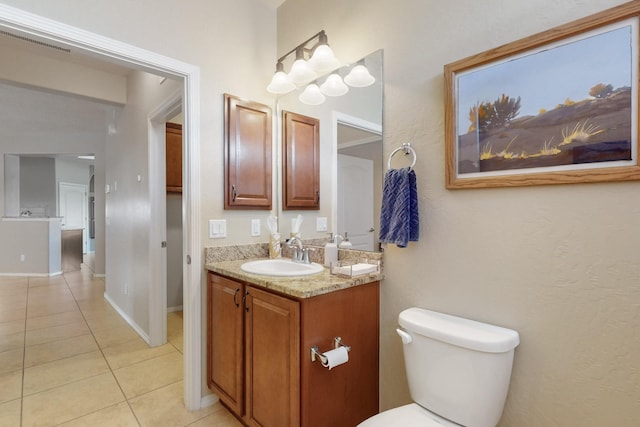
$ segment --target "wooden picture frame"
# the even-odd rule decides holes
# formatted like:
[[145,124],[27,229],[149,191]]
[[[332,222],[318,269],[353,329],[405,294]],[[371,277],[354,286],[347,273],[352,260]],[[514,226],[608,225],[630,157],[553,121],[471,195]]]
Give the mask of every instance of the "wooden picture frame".
[[445,83],[445,115],[446,187],[450,189],[640,180],[638,129],[638,51],[640,20],[640,2],[634,1],[599,13],[449,64],[444,67]]

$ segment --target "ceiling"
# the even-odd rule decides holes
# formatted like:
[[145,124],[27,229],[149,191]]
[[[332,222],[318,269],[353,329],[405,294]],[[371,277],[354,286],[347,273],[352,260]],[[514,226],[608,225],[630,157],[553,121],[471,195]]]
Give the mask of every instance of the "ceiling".
[[[0,80],[0,113],[7,132],[39,134],[44,132],[97,133],[106,133],[108,124],[105,117],[115,114],[113,105],[69,94],[47,90],[34,86],[28,86]],[[70,49],[62,45],[58,46],[46,43],[40,40],[26,38],[0,30],[0,57],[10,58],[12,52],[19,51],[73,63],[122,76],[127,75],[132,69],[89,56],[75,49]]]
[[[0,81],[0,115],[5,123],[10,123],[16,132],[28,130],[32,132],[49,132],[54,127],[59,130],[64,127],[70,132],[94,131],[98,130],[105,131],[105,114],[111,114],[113,106],[72,95],[43,90],[36,87],[19,86],[8,81]],[[19,33],[12,33],[0,29],[0,57],[5,58],[12,57],[7,53],[17,50],[40,56],[73,63],[87,67],[122,76],[126,76],[132,69],[99,57],[89,55],[85,52],[65,45],[57,45],[47,40],[23,36]],[[286,0],[256,0],[275,8],[279,7]]]

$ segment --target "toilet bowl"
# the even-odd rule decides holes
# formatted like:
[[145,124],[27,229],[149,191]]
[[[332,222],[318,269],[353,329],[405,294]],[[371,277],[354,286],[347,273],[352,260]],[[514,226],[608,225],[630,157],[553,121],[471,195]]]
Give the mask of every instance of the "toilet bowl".
[[385,411],[370,418],[359,424],[358,427],[461,427],[460,425],[444,419],[434,414],[417,404],[413,403]]
[[411,308],[400,313],[398,333],[402,339],[406,371],[411,396],[415,403],[384,411],[360,423],[358,427],[495,427],[501,418],[509,386],[515,348],[519,343],[519,333],[510,329],[419,308]]

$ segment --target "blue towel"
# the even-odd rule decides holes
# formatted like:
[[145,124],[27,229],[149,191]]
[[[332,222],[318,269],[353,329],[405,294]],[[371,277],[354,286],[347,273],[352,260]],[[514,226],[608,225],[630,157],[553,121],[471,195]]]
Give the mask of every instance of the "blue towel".
[[410,168],[402,169],[389,169],[385,175],[382,199],[379,240],[383,243],[392,243],[402,248],[407,246],[409,241],[418,241],[419,231],[418,197],[415,172]]

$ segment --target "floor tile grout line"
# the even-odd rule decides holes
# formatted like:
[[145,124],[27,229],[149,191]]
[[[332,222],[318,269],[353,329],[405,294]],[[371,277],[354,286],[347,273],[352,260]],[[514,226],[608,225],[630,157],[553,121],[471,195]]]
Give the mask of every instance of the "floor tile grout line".
[[29,294],[30,289],[29,285],[30,279],[28,276],[27,281],[27,286],[26,293],[27,297],[24,312],[24,319],[25,325],[23,339],[23,346],[22,369],[21,381],[20,400],[20,426],[24,425],[23,424],[24,410],[24,394],[25,372],[26,352],[27,330],[28,308]]
[[[129,409],[136,421],[138,426],[142,426],[140,422],[132,407],[126,394],[105,354],[102,347],[95,336],[93,330],[88,323],[86,319],[85,315],[80,306],[74,294],[74,300],[80,311],[83,318],[93,337],[93,338],[97,345],[102,356],[103,357],[111,375],[116,383]],[[67,281],[63,274],[63,277],[68,286],[69,286]]]
[[39,394],[42,393],[48,392],[55,389],[69,385],[76,384],[83,381],[101,376],[110,372],[106,370],[105,371],[85,377],[71,381],[67,382],[63,384],[56,385],[49,388],[43,389],[33,393],[28,394],[23,396],[23,398],[30,398]]
[[60,426],[80,419],[89,415],[91,415],[103,410],[117,406],[125,402],[126,400],[125,398],[125,400],[115,403],[104,408],[98,409],[92,412],[82,415],[79,416],[72,419],[66,420],[61,423],[57,424],[52,427],[55,427]]
[[[92,376],[67,383],[62,385],[70,384],[105,374],[109,371],[121,392],[124,400],[115,404],[105,407],[73,419],[77,419],[91,414],[120,404],[126,401],[130,411],[139,426],[142,424],[132,406],[131,401],[137,399],[166,387],[171,386],[185,380],[182,378],[177,381],[157,387],[152,390],[148,390],[141,394],[129,398],[125,393],[116,376],[114,371],[121,368],[114,369],[112,365],[105,355],[104,350],[113,346],[102,347],[96,338],[94,330],[89,324],[86,314],[77,298],[80,294],[84,294],[84,292],[76,294],[73,291],[72,286],[66,276],[62,275],[63,282],[71,293],[74,302],[79,311],[83,321],[88,330],[88,334],[83,334],[71,337],[67,337],[49,342],[54,342],[69,338],[90,334],[92,337],[102,357],[105,361],[108,370]],[[23,425],[24,407],[24,385],[25,371],[26,353],[26,337],[27,332],[26,324],[29,318],[28,314],[29,298],[31,286],[31,278],[27,278],[27,303],[25,309],[23,337],[24,340],[22,348],[23,352],[22,371],[22,387],[20,395],[20,425]],[[173,354],[173,350],[126,366],[124,367],[132,366],[168,355]],[[167,340],[174,350],[183,358],[183,353],[174,342]],[[81,283],[82,280],[88,280],[92,281],[95,279],[87,278],[80,278],[76,283],[74,279],[74,287],[78,282],[82,288],[91,288]],[[64,357],[56,360],[60,360],[96,351],[97,350],[81,353],[71,356]],[[206,414],[196,420],[189,421],[189,425],[194,423],[210,415]],[[47,390],[42,390],[25,397],[33,396],[33,395]],[[88,301],[93,298],[89,297],[81,301]],[[73,322],[69,322],[58,326],[63,326]],[[33,288],[42,287],[47,285],[41,285]],[[68,419],[65,423],[71,421],[73,421]],[[37,317],[50,316],[46,315]],[[43,364],[33,366],[33,367],[42,365]]]

